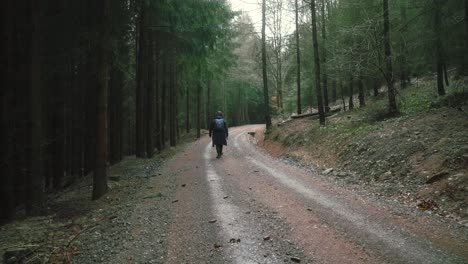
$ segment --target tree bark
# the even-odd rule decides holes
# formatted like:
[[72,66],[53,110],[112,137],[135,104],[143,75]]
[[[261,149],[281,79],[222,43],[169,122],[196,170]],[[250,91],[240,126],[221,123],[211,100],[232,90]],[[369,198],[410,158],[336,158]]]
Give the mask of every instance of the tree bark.
[[111,21],[110,16],[111,12],[110,8],[111,4],[111,0],[104,0],[102,14],[102,30],[100,44],[100,52],[99,83],[97,95],[97,112],[96,155],[96,163],[93,178],[93,194],[92,196],[93,200],[99,199],[102,195],[106,193],[108,189],[107,182],[107,102],[109,81],[108,83],[110,53],[111,41],[110,31]]
[[[154,101],[156,105],[154,106],[155,111],[154,116],[155,124],[154,139],[156,148],[160,151],[162,150],[161,137],[160,135],[161,131],[161,107],[162,103],[161,96],[161,91],[163,82],[161,65],[162,65],[160,57],[161,50],[161,46],[157,43],[155,52],[154,57],[155,55],[155,72],[152,73],[154,78],[153,79],[155,87],[154,97],[155,97]],[[160,34],[155,33],[157,41],[159,38]]]
[[200,122],[201,114],[201,95],[202,91],[201,80],[201,66],[198,66],[198,78],[199,78],[197,82],[197,113],[196,117],[197,133],[197,138],[200,138],[201,136],[201,126]]
[[265,34],[266,26],[266,0],[263,0],[262,5],[262,65],[263,85],[264,105],[265,109],[264,110],[264,116],[267,130],[271,129],[271,125],[272,127],[270,112],[271,114],[270,108],[268,90],[268,84],[266,62],[266,32]]
[[374,95],[376,98],[379,94],[379,83],[376,78],[375,80],[374,78],[373,83],[373,87]]
[[37,215],[41,211],[44,201],[44,176],[42,168],[42,93],[42,25],[41,21],[42,13],[43,1],[37,0],[35,1],[30,1],[31,15],[32,15],[31,24],[31,50],[30,73],[30,99],[31,105],[30,109],[31,127],[31,165],[27,189],[26,210],[29,215]]
[[383,7],[384,29],[383,33],[384,37],[384,48],[385,58],[386,72],[385,77],[387,82],[388,88],[388,101],[389,103],[388,108],[391,115],[398,113],[398,109],[396,101],[396,91],[394,85],[393,69],[392,60],[391,48],[390,35],[390,28],[389,11],[388,0],[383,0]]
[[154,32],[148,32],[148,51],[147,55],[149,60],[145,84],[146,88],[146,93],[145,97],[146,101],[145,106],[145,111],[146,115],[145,126],[146,132],[145,130],[146,139],[145,141],[146,157],[150,158],[154,156],[154,111],[155,103],[154,99],[155,89],[154,76],[156,69],[156,58],[155,54],[156,44],[156,38]]
[[441,31],[441,26],[440,11],[441,7],[439,1],[435,0],[434,3],[434,31],[436,55],[437,81],[437,88],[439,96],[445,95],[444,78],[444,61],[442,48]]
[[353,110],[354,108],[354,98],[353,100],[354,86],[353,77],[351,76],[350,75],[349,92],[349,102],[348,106],[349,110]]
[[205,124],[207,129],[209,129],[211,122],[212,111],[211,110],[211,78],[209,75],[206,85],[206,122]]
[[444,71],[444,75],[445,85],[448,86],[450,85],[449,78],[448,74],[447,65],[445,62],[443,66]]
[[[400,66],[400,88],[404,88],[410,83],[409,70],[407,57],[408,57],[407,45],[405,40],[401,40],[401,50],[400,61],[401,65]],[[404,25],[402,29],[402,34],[403,36],[407,34],[407,21],[406,6],[402,5],[401,8],[402,24]]]
[[170,146],[174,147],[175,146],[176,146],[176,110],[177,109],[176,104],[176,93],[177,91],[175,74],[175,49],[171,47],[170,51],[169,66],[170,67],[169,72],[170,83],[169,92],[170,90],[169,99],[170,103],[169,108],[169,115],[170,113],[169,122],[170,123],[169,128],[170,131],[169,136]]
[[296,79],[297,85],[297,114],[301,114],[302,112],[301,97],[301,69],[300,52],[300,48],[299,27],[299,14],[298,16],[299,11],[298,0],[295,0],[295,20],[296,30],[295,34],[296,42],[296,53],[297,73]]
[[464,72],[462,72],[466,75],[468,75],[468,34],[468,0],[465,0],[464,3],[464,12],[465,30],[465,34],[464,43],[465,47],[464,58],[463,66],[464,68]]
[[346,104],[344,94],[345,94],[344,90],[344,86],[342,81],[340,78],[340,86],[341,98],[343,106],[343,111],[346,111]]
[[360,107],[364,107],[366,105],[365,100],[365,94],[363,81],[363,77],[361,76],[360,75],[358,81],[359,97],[359,103]]
[[146,157],[146,130],[147,132],[146,124],[148,121],[145,116],[147,91],[146,90],[147,75],[148,45],[147,12],[147,7],[144,0],[140,0],[140,12],[138,48],[137,71],[137,80],[136,103],[136,156],[142,158]]
[[[161,114],[160,133],[161,143],[162,149],[165,149],[166,143],[166,138],[167,116],[167,112],[168,100],[167,96],[169,84],[168,85],[169,79],[169,75],[170,77],[169,70],[168,55],[166,54],[165,53],[163,63],[163,67],[162,71],[163,71],[162,79],[161,104]],[[166,38],[164,41],[164,45],[163,49],[167,49],[169,46]]]
[[313,45],[314,55],[315,75],[315,79],[316,93],[318,106],[319,117],[319,121],[321,125],[325,125],[325,114],[322,97],[321,80],[320,62],[319,49],[317,33],[317,21],[315,3],[316,0],[311,0],[312,25],[312,29]]
[[326,27],[325,23],[326,21],[325,6],[326,0],[321,0],[321,13],[322,17],[321,19],[322,47],[322,52],[321,56],[322,60],[322,74],[323,90],[324,104],[325,112],[329,113],[330,109],[329,105],[328,86],[328,79],[326,67],[327,63],[327,58],[326,43],[327,39],[326,34]]

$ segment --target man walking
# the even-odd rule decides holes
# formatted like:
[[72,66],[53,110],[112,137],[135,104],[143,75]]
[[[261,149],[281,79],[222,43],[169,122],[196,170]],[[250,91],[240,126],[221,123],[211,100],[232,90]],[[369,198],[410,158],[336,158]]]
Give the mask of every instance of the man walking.
[[221,111],[217,111],[215,117],[211,123],[209,131],[209,135],[212,139],[213,147],[216,146],[217,153],[217,157],[215,158],[219,159],[223,154],[222,149],[223,151],[223,145],[227,145],[228,131],[227,125],[224,119]]

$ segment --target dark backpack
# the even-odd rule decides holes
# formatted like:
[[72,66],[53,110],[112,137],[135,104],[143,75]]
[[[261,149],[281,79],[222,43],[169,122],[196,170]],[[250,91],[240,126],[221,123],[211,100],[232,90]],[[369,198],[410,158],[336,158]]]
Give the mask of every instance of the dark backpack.
[[214,119],[214,123],[213,130],[219,132],[223,132],[224,130],[224,120],[222,119]]

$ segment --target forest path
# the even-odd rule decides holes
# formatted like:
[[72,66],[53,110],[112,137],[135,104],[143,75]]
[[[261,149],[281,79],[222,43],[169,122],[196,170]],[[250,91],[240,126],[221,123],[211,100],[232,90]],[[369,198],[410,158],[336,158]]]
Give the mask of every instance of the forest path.
[[[207,136],[190,145],[164,165],[162,173],[171,179],[174,189],[168,204],[170,219],[167,224],[167,233],[162,238],[167,255],[149,262],[157,263],[359,263],[468,263],[467,230],[451,228],[437,220],[415,211],[389,205],[365,195],[353,193],[335,185],[321,176],[315,175],[271,157],[255,144],[256,139],[247,132],[261,133],[263,125],[251,125],[231,129],[228,144],[221,159],[214,158],[216,154]],[[151,211],[149,207],[159,205],[148,203],[142,207],[142,212]]]

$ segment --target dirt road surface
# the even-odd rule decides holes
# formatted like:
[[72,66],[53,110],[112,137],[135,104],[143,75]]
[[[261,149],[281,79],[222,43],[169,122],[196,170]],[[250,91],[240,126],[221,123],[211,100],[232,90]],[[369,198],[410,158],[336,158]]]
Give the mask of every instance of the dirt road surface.
[[[145,261],[149,263],[234,263],[238,264],[259,263],[468,263],[468,233],[465,227],[448,224],[415,209],[395,206],[363,194],[359,194],[338,186],[325,178],[287,164],[270,156],[255,144],[256,138],[248,133],[263,131],[262,124],[231,128],[228,144],[221,159],[215,159],[216,153],[207,136],[191,144],[165,164],[161,173],[171,179],[172,185],[170,200],[166,202],[168,218],[164,235],[149,235],[145,240],[152,239],[153,243],[142,241],[129,248],[164,247],[164,255],[158,256],[149,254]],[[145,200],[134,212],[149,219],[155,206],[165,206]],[[122,251],[112,262],[126,262],[129,252]],[[143,233],[155,223],[141,223],[135,232]]]

